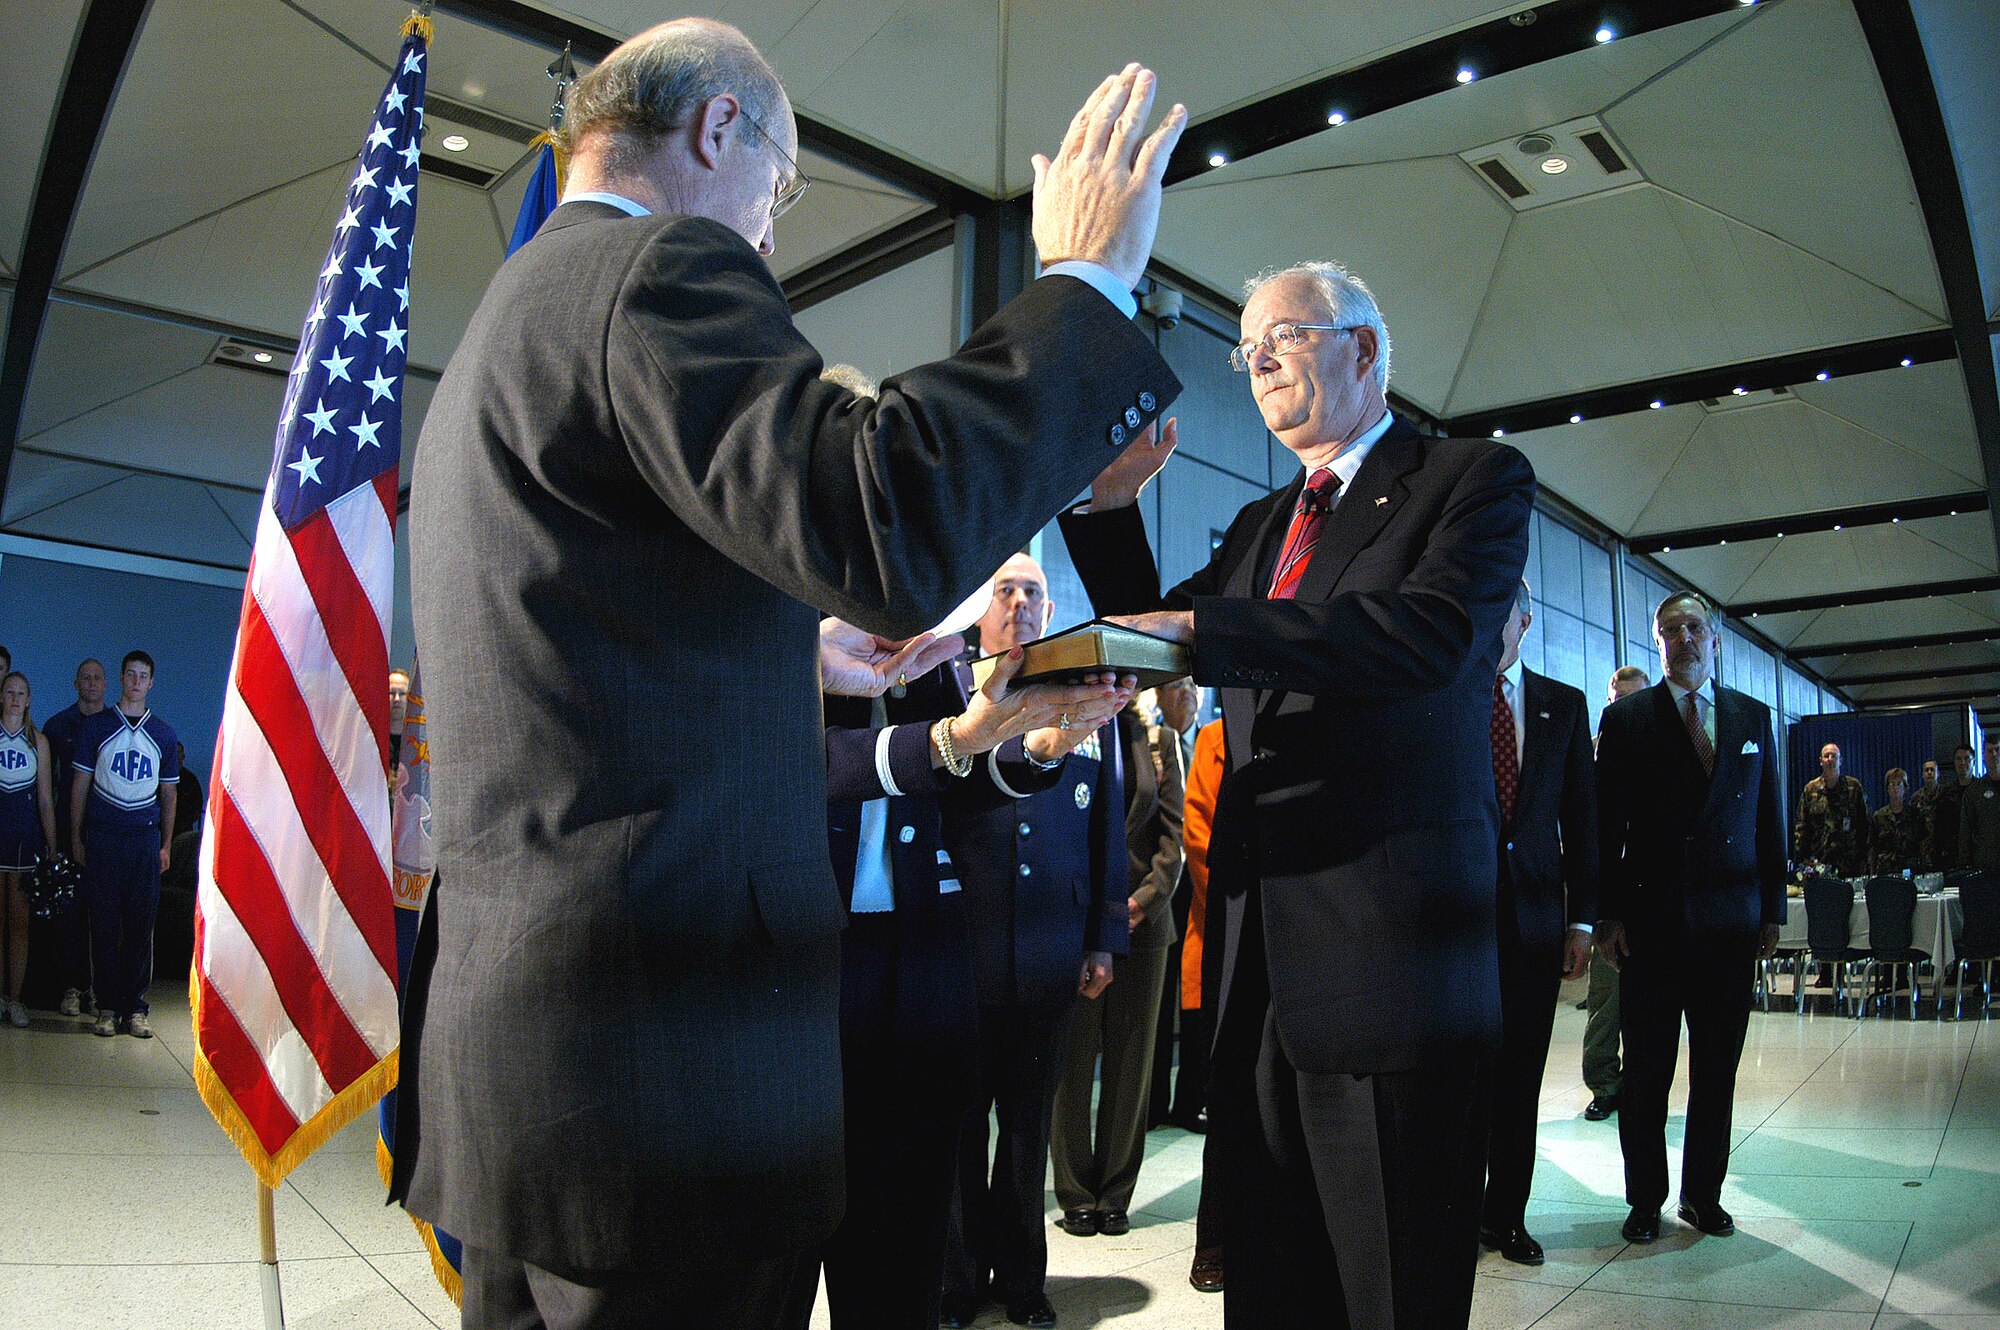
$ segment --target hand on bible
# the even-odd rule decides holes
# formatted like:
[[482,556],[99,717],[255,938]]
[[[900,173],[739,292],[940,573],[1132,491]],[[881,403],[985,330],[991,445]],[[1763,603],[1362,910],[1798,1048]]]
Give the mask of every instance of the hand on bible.
[[1091,675],[1078,684],[1039,684],[1010,689],[1009,682],[1018,672],[1025,657],[1017,647],[998,662],[984,685],[975,693],[965,713],[953,726],[954,747],[966,754],[986,752],[1011,738],[1036,732],[1029,750],[1045,764],[1064,754],[1125,705],[1136,689],[1136,679],[1129,675],[1122,680]]
[[1187,123],[1187,108],[1176,103],[1151,135],[1143,134],[1155,96],[1156,75],[1135,63],[1103,81],[1073,118],[1056,157],[1034,156],[1032,236],[1044,266],[1065,260],[1089,260],[1107,267],[1128,289],[1138,285],[1153,247],[1161,201],[1162,180],[1169,158]]
[[1180,643],[1190,643],[1194,639],[1193,611],[1152,611],[1138,614],[1104,616],[1106,622]]
[[940,638],[929,632],[901,642],[889,640],[832,617],[821,621],[819,652],[822,690],[828,694],[872,698],[882,695],[899,682],[920,677],[959,654],[964,648],[963,638],[953,634]]

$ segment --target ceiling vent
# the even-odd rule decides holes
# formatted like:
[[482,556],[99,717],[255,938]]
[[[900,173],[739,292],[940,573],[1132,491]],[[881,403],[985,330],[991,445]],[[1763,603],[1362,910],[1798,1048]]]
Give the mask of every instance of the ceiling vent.
[[1717,398],[1702,399],[1701,404],[1706,411],[1714,414],[1776,404],[1795,400],[1790,389],[1783,385],[1772,388],[1751,390],[1747,389]]
[[1545,129],[1530,132],[1464,152],[1459,156],[1516,211],[1526,211],[1551,204],[1566,202],[1640,183],[1644,178],[1604,126],[1594,117],[1585,117]]
[[426,129],[432,128],[427,122],[436,119],[444,119],[464,128],[506,139],[523,146],[529,144],[542,130],[499,116],[478,107],[434,94],[426,94]]
[[427,152],[420,155],[419,167],[420,171],[474,186],[483,190],[492,186],[502,173],[470,163],[443,158]]

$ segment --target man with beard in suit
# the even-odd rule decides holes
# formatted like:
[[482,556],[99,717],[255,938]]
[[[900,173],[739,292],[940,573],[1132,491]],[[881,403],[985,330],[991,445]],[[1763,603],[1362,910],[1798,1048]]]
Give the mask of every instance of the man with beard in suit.
[[1524,668],[1519,645],[1533,618],[1528,583],[1519,584],[1514,613],[1505,625],[1500,669],[1494,690],[1492,738],[1500,819],[1498,921],[1503,1040],[1493,1091],[1480,1241],[1514,1264],[1541,1265],[1545,1251],[1525,1228],[1525,1209],[1534,1170],[1537,1112],[1560,981],[1585,974],[1594,919],[1597,872],[1595,778],[1588,706],[1579,690]]
[[1754,960],[1773,954],[1785,915],[1785,833],[1770,714],[1763,704],[1713,681],[1720,634],[1713,608],[1697,593],[1677,592],[1660,602],[1653,627],[1666,678],[1660,685],[1626,698],[1603,712],[1597,770],[1601,866],[1597,948],[1620,971],[1625,1073],[1618,1117],[1630,1213],[1621,1231],[1631,1243],[1656,1241],[1669,1183],[1664,1128],[1684,1017],[1689,1041],[1690,1080],[1679,1211],[1682,1221],[1706,1234],[1728,1236],[1735,1227],[1719,1200],[1727,1166],[1734,1085],[1751,1006]]
[[1228,760],[1210,852],[1210,879],[1229,888],[1211,1117],[1225,1139],[1228,1326],[1302,1325],[1439,1330],[1466,1325],[1472,1293],[1485,1132],[1486,1067],[1501,1035],[1494,884],[1497,819],[1489,725],[1502,630],[1525,561],[1534,474],[1517,450],[1495,441],[1425,439],[1387,410],[1389,334],[1368,288],[1338,265],[1313,262],[1253,280],[1229,363],[1247,379],[1266,426],[1301,463],[1291,482],[1240,511],[1207,565],[1162,597],[1135,498],[1170,452],[1176,425],[1132,448],[1094,484],[1088,511],[1065,514],[1062,529],[1097,610],[1192,646],[1195,682],[1221,687]]

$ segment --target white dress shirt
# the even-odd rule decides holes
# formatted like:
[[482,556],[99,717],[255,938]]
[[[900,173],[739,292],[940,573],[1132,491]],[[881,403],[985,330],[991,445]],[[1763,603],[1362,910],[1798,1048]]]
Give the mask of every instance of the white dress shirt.
[[[1716,743],[1716,722],[1714,710],[1714,684],[1711,676],[1695,693],[1697,711],[1710,744],[1713,749]],[[1688,694],[1688,690],[1669,678],[1667,682],[1676,712],[1682,716],[1684,722],[1684,699]]]
[[1386,434],[1394,422],[1393,413],[1385,411],[1382,417],[1330,462],[1310,469],[1306,477],[1306,484],[1310,485],[1314,474],[1324,470],[1333,471],[1338,487],[1338,494],[1343,495],[1374,445]]

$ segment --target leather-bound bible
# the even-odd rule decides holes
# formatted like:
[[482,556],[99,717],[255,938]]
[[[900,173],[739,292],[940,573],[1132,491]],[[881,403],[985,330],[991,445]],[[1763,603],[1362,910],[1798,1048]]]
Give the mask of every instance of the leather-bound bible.
[[[1012,682],[1018,684],[1080,681],[1086,674],[1111,672],[1136,675],[1142,689],[1189,675],[1192,669],[1191,649],[1185,645],[1098,619],[1025,646],[1021,670]],[[976,686],[983,686],[1000,658],[990,655],[971,663]]]

